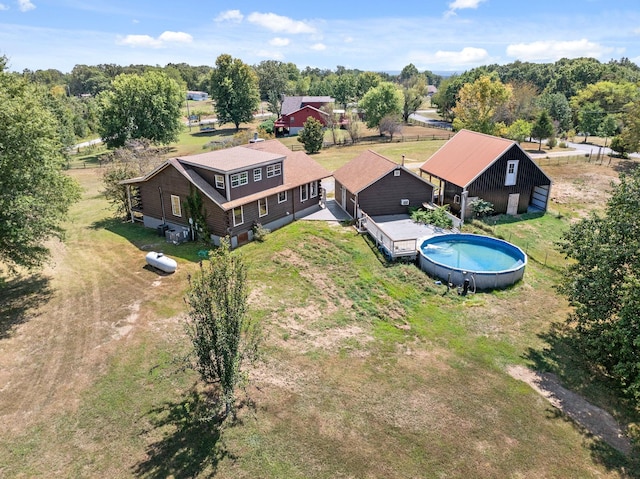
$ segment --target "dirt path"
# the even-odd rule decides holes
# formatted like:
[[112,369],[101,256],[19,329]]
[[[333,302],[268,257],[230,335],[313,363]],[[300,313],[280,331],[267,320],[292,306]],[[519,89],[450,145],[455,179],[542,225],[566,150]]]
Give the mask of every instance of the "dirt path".
[[512,377],[527,383],[537,392],[544,397],[553,405],[590,433],[626,455],[630,454],[632,450],[631,442],[624,434],[622,429],[613,417],[609,413],[585,400],[584,398],[560,385],[556,376],[550,373],[538,373],[522,366],[510,366],[507,371]]

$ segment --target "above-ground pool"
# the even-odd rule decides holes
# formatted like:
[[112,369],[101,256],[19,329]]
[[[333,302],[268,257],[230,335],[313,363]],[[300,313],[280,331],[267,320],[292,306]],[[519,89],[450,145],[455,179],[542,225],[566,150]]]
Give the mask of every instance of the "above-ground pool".
[[486,236],[470,234],[447,234],[432,237],[424,240],[419,247],[419,260],[421,269],[430,275],[457,286],[462,286],[467,279],[467,285],[472,289],[488,289],[505,288],[522,279],[527,260],[526,254],[519,248],[505,241]]

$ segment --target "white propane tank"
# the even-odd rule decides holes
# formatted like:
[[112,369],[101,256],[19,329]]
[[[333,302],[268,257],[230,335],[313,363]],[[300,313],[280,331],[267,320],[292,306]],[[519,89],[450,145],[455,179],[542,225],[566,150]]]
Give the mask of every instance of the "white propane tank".
[[162,271],[168,273],[172,273],[176,271],[177,265],[176,261],[166,256],[162,253],[155,252],[151,251],[146,256],[146,261],[149,265]]

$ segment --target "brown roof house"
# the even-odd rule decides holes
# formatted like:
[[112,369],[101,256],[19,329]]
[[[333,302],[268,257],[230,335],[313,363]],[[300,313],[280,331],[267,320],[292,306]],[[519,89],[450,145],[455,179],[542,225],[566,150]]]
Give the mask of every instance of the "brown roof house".
[[334,172],[336,201],[352,218],[361,218],[361,211],[370,216],[401,214],[408,212],[408,207],[419,207],[424,203],[432,202],[434,185],[402,166],[371,150],[367,150]]
[[278,136],[289,135],[295,135],[302,129],[309,116],[312,117],[326,126],[328,114],[320,110],[322,107],[335,102],[334,98],[327,96],[288,96],[283,99],[281,111],[281,115],[274,124]]
[[520,146],[517,142],[510,140],[467,130],[462,130],[457,133],[420,167],[420,174],[437,186],[435,202],[440,205],[449,205],[452,213],[459,215],[462,221],[471,214],[470,205],[476,199],[480,198],[493,204],[495,213],[504,213],[512,215],[533,211],[546,211],[549,199],[552,181]]
[[319,207],[321,196],[321,180],[331,174],[303,152],[293,152],[276,140],[269,140],[191,156],[170,159],[143,177],[130,179],[123,182],[129,189],[131,219],[143,221],[145,226],[158,229],[158,233],[177,231],[185,237],[193,233],[194,225],[187,209],[187,198],[197,194],[202,200],[202,212],[213,243],[217,245],[222,237],[230,236],[232,248],[245,243],[253,238],[253,228],[258,224],[270,229],[276,229]]

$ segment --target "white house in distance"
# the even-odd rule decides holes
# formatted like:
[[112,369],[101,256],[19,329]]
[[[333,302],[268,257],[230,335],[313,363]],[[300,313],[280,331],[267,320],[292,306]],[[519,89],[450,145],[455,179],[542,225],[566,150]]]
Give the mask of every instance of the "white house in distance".
[[207,92],[199,91],[187,91],[186,98],[187,100],[198,101],[204,101],[209,99],[209,96]]

